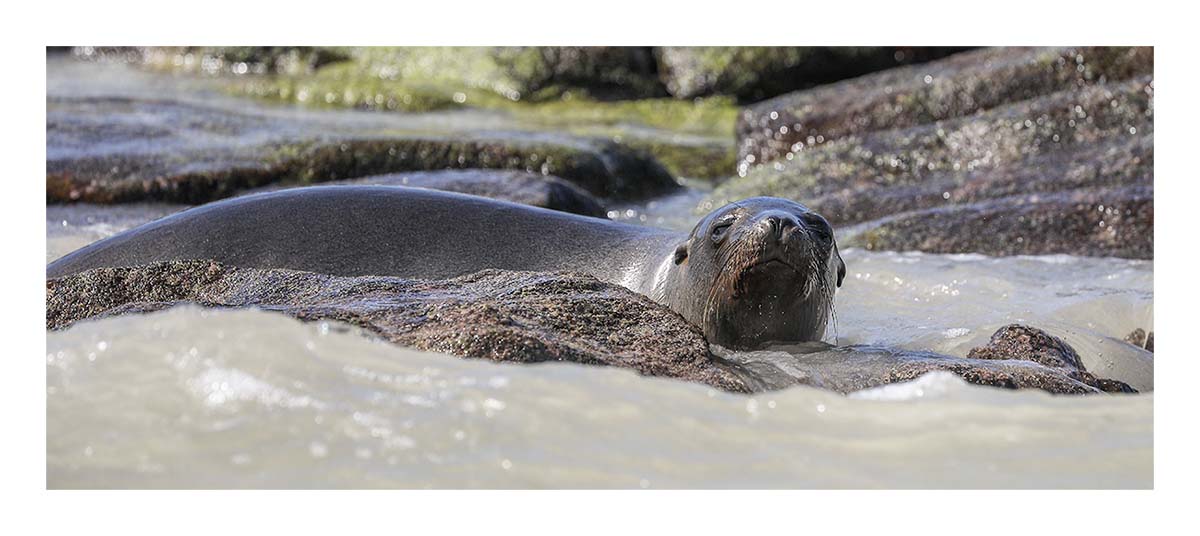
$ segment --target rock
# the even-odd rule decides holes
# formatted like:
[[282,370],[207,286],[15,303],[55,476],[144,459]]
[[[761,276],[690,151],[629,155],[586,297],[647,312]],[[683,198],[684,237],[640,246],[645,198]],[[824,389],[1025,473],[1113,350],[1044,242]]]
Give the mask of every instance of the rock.
[[582,189],[562,179],[549,175],[519,171],[469,169],[389,174],[325,183],[335,185],[385,185],[418,187],[474,195],[589,216],[606,218],[606,211],[599,201]]
[[845,247],[862,247],[872,250],[923,251],[937,253],[980,253],[990,255],[1012,255],[1065,254],[1143,259],[1153,259],[1153,186],[1076,190],[1047,195],[1037,194],[1008,197],[990,201],[910,212],[886,219],[843,240]]
[[968,354],[968,358],[983,359],[1018,359],[1035,362],[1048,367],[1084,370],[1082,360],[1073,348],[1062,340],[1036,328],[1013,324],[999,328],[992,336],[986,346],[971,349]]
[[309,95],[322,97],[334,92],[338,100],[359,101],[345,94],[374,97],[376,88],[390,86],[409,96],[393,105],[411,111],[450,107],[470,101],[494,104],[504,100],[537,100],[555,98],[568,88],[576,88],[598,98],[645,98],[668,96],[658,79],[654,56],[649,47],[76,47],[75,55],[83,60],[120,61],[160,70],[218,75],[282,75],[273,80],[246,77],[243,81],[281,89],[303,101],[299,90],[307,87]]
[[1138,347],[1143,348],[1150,352],[1153,352],[1153,333],[1152,331],[1148,333],[1141,328],[1137,328],[1125,337],[1123,340]]
[[1052,193],[1085,188],[1153,185],[1153,133],[1139,131],[1137,135],[1117,138],[1085,145],[1075,145],[1061,150],[1036,154],[1014,163],[957,174],[951,172],[933,173],[916,183],[874,187],[869,185],[855,184],[807,199],[805,204],[836,224],[860,223],[903,212],[966,204],[1023,194]]
[[271,115],[164,100],[91,97],[47,99],[47,201],[52,202],[80,201],[110,203],[150,200],[195,204],[227,197],[241,190],[286,181],[310,183],[396,172],[467,168],[519,170],[559,176],[602,198],[631,199],[666,193],[679,187],[669,173],[650,155],[612,141],[528,133],[463,134],[452,137],[391,134],[386,122],[378,124],[357,121],[335,122],[304,116]]
[[935,353],[865,345],[843,347],[803,348],[788,348],[782,351],[724,353],[718,349],[717,355],[740,367],[755,390],[781,389],[794,385],[806,385],[847,393],[894,383],[914,380],[929,372],[941,370],[952,373],[973,384],[1010,389],[1034,388],[1057,394],[1096,394],[1101,390],[1076,378],[1071,372],[1043,366],[1029,361],[996,361],[958,358]]
[[965,117],[896,129],[867,132],[806,147],[781,160],[746,170],[743,176],[732,179],[714,192],[714,202],[751,195],[776,195],[807,199],[846,188],[874,188],[951,180],[960,183],[989,174],[992,170],[1026,167],[1028,159],[1065,151],[1080,151],[1094,145],[1149,136],[1153,129],[1153,82],[1148,76],[1113,83],[1095,84],[1020,101]]
[[1036,362],[1047,367],[1067,370],[1075,378],[1102,391],[1132,393],[1138,392],[1125,383],[1115,380],[1097,379],[1085,370],[1082,360],[1073,348],[1062,340],[1036,328],[1013,324],[999,328],[992,336],[986,346],[970,349],[967,358],[998,360],[1020,360]]
[[761,391],[802,384],[847,392],[913,379],[931,370],[947,370],[974,384],[1013,388],[1036,388],[1055,393],[1089,393],[1120,388],[1120,382],[1099,380],[1084,371],[1075,351],[1057,339],[1033,329],[1016,326],[998,331],[987,349],[977,349],[969,360],[932,353],[866,346],[836,348],[818,343],[785,351],[729,352],[715,346],[713,356],[700,331],[671,311],[641,295],[581,274],[486,271],[448,280],[410,280],[381,276],[343,277],[287,270],[244,269],[201,260],[158,263],[134,267],[97,269],[47,281],[47,329],[62,329],[85,319],[158,310],[186,302],[212,307],[253,307],[287,314],[306,321],[334,320],[358,326],[396,344],[462,356],[521,363],[563,361],[630,368],[643,374],[695,381],[733,392]]
[[1082,47],[1040,48],[1006,47],[961,53],[931,63],[894,69],[805,91],[796,92],[763,102],[744,110],[737,125],[740,162],[749,165],[759,165],[795,152],[797,144],[809,146],[875,130],[901,128],[970,115],[1001,105],[1061,91],[1153,74],[1153,49],[1148,47]]
[[590,97],[604,99],[619,99],[661,97],[668,94],[658,79],[655,59],[650,47],[631,47],[609,46],[605,47],[502,47],[497,50],[496,58],[510,77],[523,82],[525,95],[560,86],[586,89]]
[[816,343],[778,348],[773,351],[732,352],[716,347],[717,355],[740,368],[755,390],[778,389],[798,384],[814,386],[846,393],[914,379],[933,371],[948,371],[973,384],[1012,389],[1034,388],[1057,394],[1086,394],[1102,392],[1136,393],[1133,388],[1120,381],[1097,378],[1086,371],[1076,351],[1063,341],[1036,328],[1018,325],[999,328],[986,346],[972,349],[966,359],[927,352],[863,345],[835,347],[822,343]]
[[929,61],[964,49],[951,47],[661,47],[656,50],[659,74],[668,91],[677,98],[691,98],[716,94],[733,95],[743,102],[753,102],[785,93],[904,64]]
[[1138,258],[1153,258],[1153,82],[1149,77],[1139,76],[1123,80],[1087,83],[960,117],[894,129],[856,133],[800,149],[782,159],[753,168],[717,187],[697,211],[703,212],[732,200],[763,194],[802,201],[837,225],[868,222],[857,236],[847,237],[846,244],[874,248],[954,253],[973,252],[998,255],[1060,253]]
[[[670,98],[658,80],[649,47],[142,47],[142,48],[76,47],[79,59],[110,60],[149,68],[151,72],[120,73],[124,66],[102,65],[113,61],[80,62],[57,60],[48,64],[48,74],[53,88],[56,70],[75,72],[76,80],[64,80],[70,88],[93,76],[126,78],[139,96],[158,87],[191,86],[274,101],[329,108],[432,113],[488,109],[484,123],[500,123],[496,128],[563,132],[585,137],[617,138],[631,147],[646,148],[674,174],[694,178],[726,177],[734,166],[733,124],[738,113],[734,99],[720,96],[685,101]],[[427,133],[430,123],[409,114],[419,133]],[[439,131],[459,121],[437,121]],[[167,70],[172,76],[151,77],[152,72]],[[184,78],[175,75],[180,73],[213,75]],[[153,84],[139,84],[134,79],[152,79]],[[306,63],[292,58],[319,57]],[[272,67],[282,63],[296,67]],[[93,73],[80,70],[89,65]]]
[[217,307],[253,307],[287,314],[307,321],[334,320],[362,327],[395,344],[462,356],[521,363],[563,361],[630,368],[644,374],[700,382],[728,391],[744,392],[749,389],[738,375],[711,359],[702,333],[676,314],[641,295],[581,274],[486,271],[449,280],[409,280],[387,277],[338,277],[306,272],[234,268],[207,261],[181,261],[127,268],[99,269],[47,281],[47,328],[62,329],[82,319],[157,310],[185,302]]
[[625,145],[642,150],[652,155],[675,177],[690,179],[713,180],[727,178],[735,166],[736,157],[734,145],[726,140],[716,139],[683,140],[673,136],[667,140],[652,138],[625,137],[620,140]]

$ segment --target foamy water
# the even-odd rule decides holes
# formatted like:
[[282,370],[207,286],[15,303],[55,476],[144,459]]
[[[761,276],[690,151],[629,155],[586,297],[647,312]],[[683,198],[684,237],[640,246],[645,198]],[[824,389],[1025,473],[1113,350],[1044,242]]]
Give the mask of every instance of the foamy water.
[[[49,487],[625,487],[1152,487],[1153,395],[1069,397],[971,386],[943,373],[846,396],[805,387],[754,396],[734,395],[680,381],[642,377],[629,371],[569,364],[501,364],[406,350],[335,324],[306,324],[279,314],[256,311],[215,311],[186,307],[157,313],[85,322],[47,336],[47,467]],[[838,295],[837,339],[841,344],[875,342],[963,355],[1004,323],[1019,321],[1046,328],[1076,345],[1089,369],[1146,390],[1153,388],[1152,355],[1110,338],[1152,324],[1152,262],[1053,256],[1000,258],[848,250],[846,284]],[[112,214],[95,207],[53,208],[47,219],[48,259],[176,207],[147,205],[122,207]]]
[[641,377],[629,371],[569,364],[510,365],[409,351],[325,324],[305,324],[284,316],[254,311],[208,311],[191,306],[147,315],[86,322],[47,337],[47,450],[49,487],[484,487],[1151,487],[1153,395],[1069,397],[973,387],[950,375],[929,375],[912,383],[859,393],[852,398],[805,387],[755,396],[732,395],[686,382]]

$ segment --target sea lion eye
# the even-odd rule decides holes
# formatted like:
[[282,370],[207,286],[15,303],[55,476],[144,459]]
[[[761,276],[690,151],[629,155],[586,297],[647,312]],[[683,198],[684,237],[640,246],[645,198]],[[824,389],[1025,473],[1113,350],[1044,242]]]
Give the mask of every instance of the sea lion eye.
[[723,237],[726,232],[733,225],[733,220],[723,220],[725,221],[718,222],[714,225],[711,232],[713,240],[718,240]]
[[828,222],[822,217],[814,213],[805,213],[802,217],[808,229],[821,238],[827,240],[832,238],[832,228]]

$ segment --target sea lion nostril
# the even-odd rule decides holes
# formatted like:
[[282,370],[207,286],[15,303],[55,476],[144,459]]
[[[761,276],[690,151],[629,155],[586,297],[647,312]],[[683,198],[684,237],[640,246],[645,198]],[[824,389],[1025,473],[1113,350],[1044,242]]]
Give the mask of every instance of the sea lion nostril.
[[762,219],[769,236],[778,241],[782,240],[785,231],[789,229],[797,226],[796,222],[789,217],[776,215],[770,215]]

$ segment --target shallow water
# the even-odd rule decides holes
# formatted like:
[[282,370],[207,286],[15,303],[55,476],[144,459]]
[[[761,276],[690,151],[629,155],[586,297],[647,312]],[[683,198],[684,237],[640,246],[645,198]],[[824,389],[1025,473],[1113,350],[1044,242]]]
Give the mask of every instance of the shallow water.
[[973,387],[950,375],[936,375],[847,397],[805,387],[751,397],[727,394],[700,385],[642,377],[628,371],[570,364],[504,365],[404,350],[327,324],[306,324],[281,315],[252,311],[209,311],[188,307],[147,315],[86,322],[47,336],[47,450],[49,487],[652,487],[1151,487],[1153,395],[1068,397]]
[[[401,349],[337,325],[309,324],[262,311],[210,311],[188,307],[150,314],[87,322],[47,335],[47,470],[49,487],[1150,487],[1153,481],[1153,355],[1118,340],[1135,328],[1153,330],[1153,262],[1065,256],[1010,257],[883,252],[842,250],[848,271],[828,340],[840,344],[881,344],[964,356],[1004,324],[1018,322],[1041,327],[1073,344],[1091,372],[1130,383],[1144,394],[1124,396],[1055,397],[1033,391],[1011,392],[968,385],[953,376],[934,374],[914,382],[844,396],[804,387],[751,397],[718,392],[701,385],[639,376],[631,372],[570,364],[502,365]],[[511,117],[485,112],[406,115],[251,106],[183,79],[146,75],[121,67],[70,63],[47,67],[50,95],[102,94],[148,96],[169,92],[183,101],[338,125],[439,131],[524,128]],[[95,240],[184,208],[178,205],[139,204],[108,207],[90,205],[50,206],[47,210],[47,262]],[[703,192],[698,187],[668,198],[612,208],[616,220],[688,230]],[[630,135],[659,135],[630,128]]]

